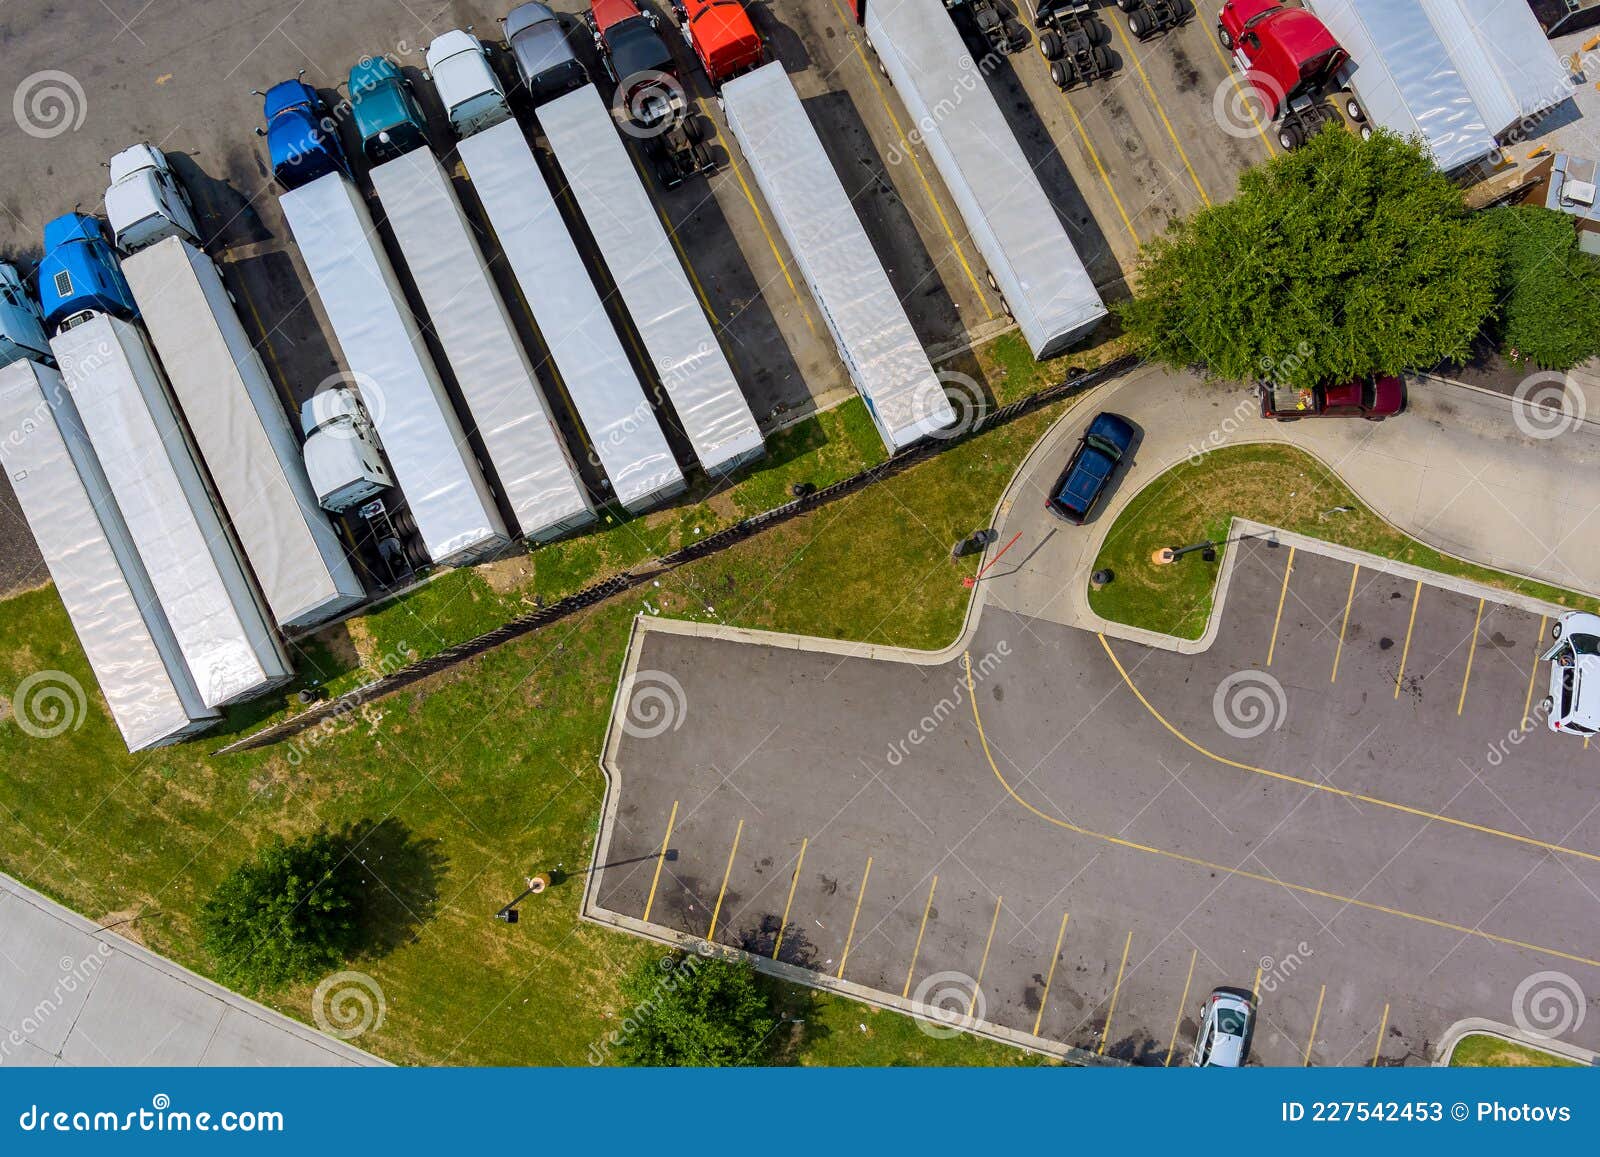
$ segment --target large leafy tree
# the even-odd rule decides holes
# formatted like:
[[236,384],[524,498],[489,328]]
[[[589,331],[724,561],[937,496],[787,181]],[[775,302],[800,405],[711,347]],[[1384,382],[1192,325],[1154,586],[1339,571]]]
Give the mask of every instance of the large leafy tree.
[[276,838],[223,879],[199,915],[207,948],[219,962],[221,978],[230,984],[257,991],[311,978],[339,965],[360,948],[362,903],[359,869],[344,838],[324,831],[290,842]]
[[1573,220],[1563,213],[1535,206],[1505,207],[1489,210],[1483,217],[1501,245],[1501,267],[1495,328],[1506,353],[1546,369],[1565,370],[1600,353],[1600,260],[1580,250]]
[[1464,356],[1495,303],[1499,251],[1491,230],[1468,213],[1459,190],[1437,170],[1420,145],[1380,130],[1369,141],[1333,126],[1302,147],[1244,173],[1237,196],[1181,221],[1145,247],[1135,297],[1123,307],[1124,323],[1150,357],[1175,367],[1196,366],[1216,377],[1243,380],[1264,376],[1294,386],[1425,367]]
[[617,1045],[624,1058],[635,1064],[659,1066],[727,1066],[758,1065],[769,1057],[777,1042],[778,1017],[774,1013],[770,991],[746,962],[677,955],[645,961],[622,982],[629,1009]]

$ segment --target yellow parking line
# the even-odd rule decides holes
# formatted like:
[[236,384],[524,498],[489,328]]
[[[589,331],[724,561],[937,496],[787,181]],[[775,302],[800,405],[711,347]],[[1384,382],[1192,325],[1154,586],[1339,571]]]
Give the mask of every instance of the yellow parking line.
[[1458,700],[1458,717],[1463,713],[1465,698],[1475,655],[1476,646],[1485,602],[1484,598],[1479,599],[1471,644]]
[[1131,945],[1131,929],[1127,936],[1117,976],[1111,996],[1101,1041],[1096,1053],[1103,1055],[1109,1042],[1112,1023],[1127,961]]
[[1384,1008],[1377,1035],[1373,1056],[1372,1067],[1376,1067],[1380,1058],[1381,1051],[1390,1011],[1390,1005],[1386,1002]]
[[1529,727],[1531,714],[1531,702],[1539,666],[1539,657],[1543,652],[1547,616],[1541,615],[1537,638],[1537,648],[1532,659],[1531,664],[1521,728],[1525,730]]
[[1240,78],[1232,62],[1227,56],[1214,36],[1206,36],[1205,38],[1224,65],[1233,81],[1234,86],[1250,115],[1260,137],[1269,152],[1269,156],[1276,156],[1277,150],[1274,146],[1244,89],[1245,82]]
[[679,801],[675,800],[672,806],[666,831],[663,838],[660,851],[653,875],[651,886],[642,917],[643,921],[648,922],[665,860],[679,805]]
[[1047,972],[1039,1007],[1032,1031],[1036,1037],[1039,1033],[1054,974],[1059,957],[1069,913],[1064,912],[1058,931],[1058,935]]
[[1360,568],[1357,563],[1353,568],[1345,607],[1334,661],[1330,678],[1330,682],[1336,681],[1337,675],[1348,623],[1353,602],[1353,596]]
[[1265,665],[1271,667],[1275,650],[1275,645],[1293,566],[1295,554],[1295,547],[1291,546],[1289,551],[1283,579],[1282,586],[1273,625],[1272,636],[1269,642],[1269,649]]
[[708,942],[714,940],[715,930],[720,913],[742,831],[743,821],[741,817],[738,823],[726,865],[724,874],[708,932],[706,938]]
[[1395,680],[1393,697],[1397,700],[1402,686],[1403,675],[1408,658],[1410,645],[1420,596],[1421,582],[1417,579],[1414,590],[1414,596],[1401,657]]
[[1137,246],[1142,243],[1121,200],[1088,135],[1082,121],[1069,100],[1063,100],[1064,104],[1085,148],[1117,210],[1129,235]]
[[1177,1040],[1193,977],[1198,952],[1197,948],[1192,951],[1191,960],[1174,1024],[1174,1028],[1165,1059],[1164,1064],[1170,1066]]
[[[965,256],[946,216],[908,140],[878,78],[877,70],[867,57],[862,45],[862,37],[856,36],[851,38],[855,50],[901,144],[905,157],[909,160],[951,244],[952,249],[975,292],[992,320],[996,315]],[[839,6],[838,0],[831,0],[836,14],[848,28],[855,24]]]
[[1263,970],[1262,966],[1258,964],[1253,981],[1251,991],[1255,1000],[1259,1003],[1261,988],[1261,978]]
[[1108,20],[1118,31],[1128,51],[1128,57],[1133,63],[1156,111],[1183,163],[1203,202],[1208,206],[1212,203],[1192,165],[1145,71],[1135,48],[1122,23],[1115,20]]
[[1306,885],[1291,883],[1273,875],[1255,872],[1085,828],[1043,811],[1022,798],[1000,770],[988,741],[977,706],[969,655],[964,657],[969,696],[981,747],[993,775],[1015,803],[1045,822],[1069,832],[1127,850],[1142,852],[1229,877],[1245,879],[1309,896],[1409,920],[1464,936],[1528,950],[1557,958],[1600,968],[1599,960],[1491,933],[1475,928]]
[[803,862],[808,843],[808,838],[803,837],[801,847],[797,859],[780,925],[771,958],[776,960],[779,954]]
[[858,895],[836,977],[842,978],[852,943],[857,921],[866,889],[872,863],[872,858],[868,856]]
[[979,968],[974,978],[973,991],[969,1006],[968,1014],[969,1018],[973,1015],[990,951],[1002,904],[1003,897],[997,896],[996,902]]
[[1320,1017],[1323,1006],[1326,990],[1326,984],[1321,987],[1309,1038],[1303,1056],[1303,1066],[1309,1066],[1312,1051],[1314,1046],[1317,1030],[1320,1024]]
[[1219,755],[1193,740],[1164,717],[1138,688],[1102,633],[1098,640],[1128,688],[1155,720],[1177,739],[1201,755],[1219,764],[1284,782],[1321,791],[1357,802],[1369,804],[1475,832],[1600,863],[1598,854],[1479,824],[1312,780],[1248,764]]
[[927,900],[920,924],[913,953],[902,994],[903,998],[908,997],[923,939],[938,881],[938,876],[933,875]]

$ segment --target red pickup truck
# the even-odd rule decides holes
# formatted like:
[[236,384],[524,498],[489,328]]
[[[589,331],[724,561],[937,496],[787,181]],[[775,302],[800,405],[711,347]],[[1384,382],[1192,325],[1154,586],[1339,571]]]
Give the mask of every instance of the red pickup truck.
[[1331,386],[1320,385],[1308,388],[1287,387],[1264,382],[1259,385],[1262,418],[1291,422],[1306,417],[1359,417],[1376,422],[1403,412],[1406,401],[1405,384],[1399,377],[1379,376]]

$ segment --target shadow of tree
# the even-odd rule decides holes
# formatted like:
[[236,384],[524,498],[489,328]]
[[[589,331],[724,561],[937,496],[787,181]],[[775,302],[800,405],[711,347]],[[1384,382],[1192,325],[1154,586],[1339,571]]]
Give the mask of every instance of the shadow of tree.
[[417,938],[421,928],[432,919],[438,908],[439,880],[448,862],[441,849],[441,840],[418,837],[403,821],[391,816],[382,820],[361,820],[341,828],[337,836],[349,851],[343,870],[350,872],[350,885],[362,898],[358,952],[362,959],[376,959]]

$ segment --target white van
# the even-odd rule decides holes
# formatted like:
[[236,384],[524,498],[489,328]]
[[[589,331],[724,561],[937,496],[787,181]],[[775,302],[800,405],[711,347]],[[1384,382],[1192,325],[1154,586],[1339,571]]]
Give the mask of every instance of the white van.
[[428,74],[435,85],[457,137],[465,138],[510,118],[511,113],[501,81],[490,64],[483,44],[468,31],[452,30],[441,35],[430,44],[425,53]]
[[1549,693],[1541,703],[1549,729],[1588,737],[1600,731],[1600,616],[1583,612],[1568,612],[1552,626],[1553,645],[1541,658],[1551,662]]

